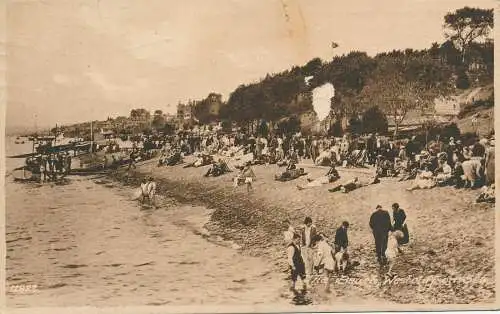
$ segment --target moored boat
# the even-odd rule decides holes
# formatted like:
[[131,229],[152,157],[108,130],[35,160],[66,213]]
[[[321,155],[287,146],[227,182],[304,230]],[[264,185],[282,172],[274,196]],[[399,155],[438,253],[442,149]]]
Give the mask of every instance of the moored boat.
[[15,169],[12,171],[12,175],[15,181],[31,181],[35,180],[35,175],[34,177],[33,172],[27,169],[25,168],[27,167],[22,167],[20,168]]

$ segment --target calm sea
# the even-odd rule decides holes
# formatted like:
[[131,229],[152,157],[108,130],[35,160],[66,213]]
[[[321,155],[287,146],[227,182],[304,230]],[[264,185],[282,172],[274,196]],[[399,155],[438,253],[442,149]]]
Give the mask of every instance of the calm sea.
[[[271,266],[262,259],[245,257],[228,245],[207,240],[203,226],[208,219],[209,211],[202,207],[176,205],[172,200],[160,199],[161,206],[158,210],[141,208],[137,202],[129,200],[133,191],[103,178],[71,177],[65,185],[15,183],[8,172],[23,164],[24,160],[7,158],[6,197],[7,282],[8,288],[7,306],[12,307],[39,306],[82,306],[86,305],[105,306],[224,304],[245,305],[288,303],[279,292],[287,288],[282,274],[273,274]],[[15,144],[15,138],[8,138],[6,142],[7,155],[31,152],[31,143]]]

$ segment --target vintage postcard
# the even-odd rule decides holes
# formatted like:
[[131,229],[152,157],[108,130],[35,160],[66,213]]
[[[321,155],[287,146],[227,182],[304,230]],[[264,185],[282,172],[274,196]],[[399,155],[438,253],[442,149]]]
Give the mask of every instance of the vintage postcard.
[[307,0],[6,0],[2,10],[5,18],[2,71],[5,75],[2,112],[2,176],[5,224],[3,287],[5,307],[13,313],[87,313],[95,311],[120,313],[207,312],[276,312],[485,309],[499,308],[496,301],[495,206],[494,20],[499,4],[493,0],[357,0],[353,1]]

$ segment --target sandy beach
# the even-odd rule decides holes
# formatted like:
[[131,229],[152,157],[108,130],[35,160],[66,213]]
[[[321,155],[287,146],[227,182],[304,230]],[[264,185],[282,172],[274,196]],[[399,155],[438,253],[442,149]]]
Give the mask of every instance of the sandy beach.
[[[141,164],[134,170],[121,169],[109,177],[93,178],[71,177],[67,185],[43,184],[18,184],[7,181],[7,286],[36,285],[35,293],[9,293],[7,299],[8,307],[111,306],[155,305],[160,306],[214,305],[255,306],[270,304],[287,307],[299,304],[314,306],[365,304],[418,303],[422,304],[485,303],[494,301],[494,205],[473,203],[478,191],[456,190],[450,187],[410,192],[405,190],[411,182],[397,182],[393,179],[382,179],[381,183],[356,190],[348,194],[327,192],[332,184],[300,192],[295,186],[324,173],[326,169],[304,166],[308,175],[289,182],[274,181],[274,174],[282,169],[274,165],[253,166],[256,176],[253,192],[247,193],[245,187],[233,188],[231,181],[236,172],[217,177],[202,177],[208,168],[157,167],[155,159]],[[346,277],[335,277],[332,293],[324,293],[321,282],[313,283],[304,300],[297,300],[288,289],[288,285],[281,222],[287,218],[298,227],[306,216],[311,216],[319,230],[330,236],[344,219],[352,224],[349,233],[352,259],[360,264]],[[368,226],[369,214],[378,203],[388,210],[394,201],[407,211],[411,241],[394,270],[399,278],[389,283],[380,273],[373,250],[373,239]],[[158,183],[159,209],[143,208],[130,198],[143,176],[153,176]],[[367,175],[367,169],[339,169],[341,180]]]
[[[327,170],[306,166],[308,176],[287,182],[274,181],[274,174],[281,170],[275,165],[253,167],[257,178],[253,185],[254,191],[248,194],[243,186],[234,190],[230,182],[235,173],[226,174],[220,177],[202,177],[208,168],[156,167],[154,161],[138,167],[135,173],[120,173],[115,177],[135,187],[142,175],[151,175],[157,180],[161,193],[182,203],[202,205],[214,210],[206,226],[210,233],[235,242],[241,246],[240,253],[246,256],[265,258],[277,273],[286,269],[282,239],[281,221],[287,217],[298,227],[306,216],[311,216],[316,226],[328,236],[333,236],[336,227],[344,220],[348,220],[351,225],[349,233],[352,258],[360,263],[350,275],[351,280],[347,283],[339,282],[331,295],[321,295],[322,299],[333,300],[341,296],[352,298],[369,295],[378,299],[400,303],[484,303],[493,302],[495,297],[494,260],[494,205],[473,203],[479,191],[446,187],[429,190],[406,191],[412,182],[398,182],[394,179],[383,179],[380,184],[364,187],[347,194],[328,192],[329,185],[302,191],[297,190],[296,185],[306,183],[306,177],[316,178]],[[394,269],[401,280],[388,285],[380,275],[373,250],[373,238],[368,226],[369,216],[378,203],[388,210],[393,202],[398,202],[407,213],[411,239],[402,257]],[[363,175],[364,170],[339,168],[342,180]]]

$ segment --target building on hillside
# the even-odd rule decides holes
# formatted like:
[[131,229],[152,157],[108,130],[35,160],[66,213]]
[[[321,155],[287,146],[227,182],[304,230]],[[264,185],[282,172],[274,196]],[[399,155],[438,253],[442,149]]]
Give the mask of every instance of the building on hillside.
[[[451,122],[454,117],[450,115],[442,115],[435,113],[428,113],[424,114],[418,110],[414,110],[407,113],[401,124],[400,124],[398,128],[398,132],[400,135],[407,134],[411,134],[416,131],[421,129],[425,123],[431,121],[439,125],[445,125]],[[387,116],[388,126],[388,130],[390,133],[394,132],[396,126],[393,115]]]
[[220,94],[214,93],[210,93],[208,96],[208,111],[210,115],[217,116],[219,115],[220,109],[222,105],[222,95]]
[[166,113],[168,114],[164,114],[164,118],[166,122],[173,122],[176,118],[177,116],[174,114],[170,114]]
[[195,103],[194,101],[189,100],[187,104],[182,104],[184,103],[179,102],[177,108],[177,119],[180,121],[187,121],[192,119],[193,117],[193,111]]

